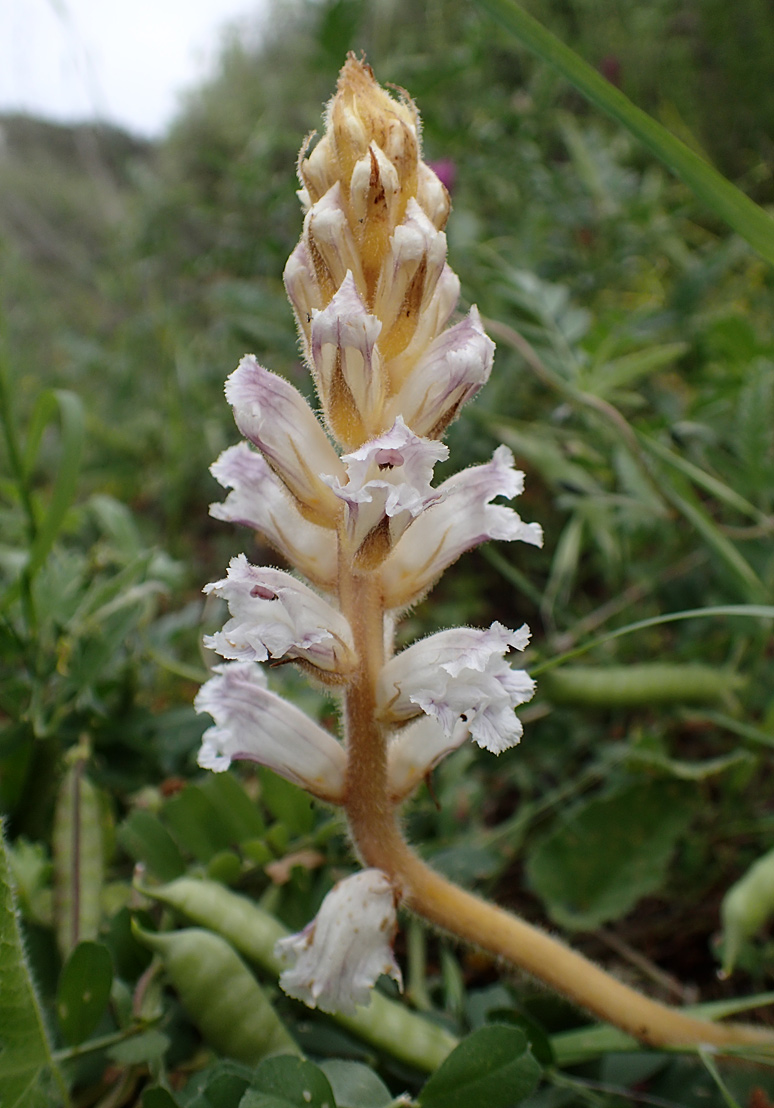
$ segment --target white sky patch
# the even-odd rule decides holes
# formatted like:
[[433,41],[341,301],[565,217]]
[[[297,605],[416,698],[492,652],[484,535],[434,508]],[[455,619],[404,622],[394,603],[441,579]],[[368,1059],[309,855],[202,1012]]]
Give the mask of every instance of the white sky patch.
[[136,134],[154,138],[162,134],[178,110],[180,93],[198,84],[209,74],[218,55],[224,27],[237,21],[255,27],[264,9],[264,0],[0,0],[0,111],[22,111],[60,122],[99,120],[118,124]]

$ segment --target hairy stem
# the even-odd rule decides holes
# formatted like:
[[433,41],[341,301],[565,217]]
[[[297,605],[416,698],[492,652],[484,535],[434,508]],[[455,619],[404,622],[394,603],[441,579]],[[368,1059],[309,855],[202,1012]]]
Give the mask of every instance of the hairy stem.
[[358,575],[342,569],[339,592],[342,609],[352,625],[360,665],[344,701],[349,750],[346,805],[352,839],[364,864],[382,870],[398,889],[405,906],[437,927],[529,973],[605,1022],[612,1024],[650,1046],[774,1046],[773,1033],[744,1025],[721,1025],[700,1020],[641,995],[553,937],[508,912],[465,891],[432,870],[411,850],[399,827],[395,807],[389,796],[385,735],[375,717],[377,677],[385,659],[384,614],[378,575]]

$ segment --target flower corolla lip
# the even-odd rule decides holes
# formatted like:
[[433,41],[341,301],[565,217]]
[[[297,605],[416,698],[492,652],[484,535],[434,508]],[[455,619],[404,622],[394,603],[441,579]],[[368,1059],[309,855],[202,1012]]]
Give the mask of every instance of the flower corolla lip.
[[447,755],[460,747],[470,736],[470,728],[465,720],[459,719],[449,733],[431,716],[423,716],[397,731],[388,746],[388,776],[390,796],[394,803],[402,802]]
[[357,663],[351,630],[345,617],[308,587],[283,570],[251,565],[243,553],[231,560],[226,578],[205,586],[204,592],[214,594],[227,602],[232,617],[221,631],[205,638],[205,645],[227,659],[245,661],[265,661],[271,658],[305,661],[317,669],[331,675],[344,676],[352,672]]
[[512,452],[504,445],[496,448],[491,462],[469,468],[453,476],[438,487],[440,498],[415,523],[397,544],[382,568],[385,602],[388,608],[399,608],[415,602],[461,554],[488,540],[523,541],[536,546],[542,546],[543,536],[541,527],[534,523],[524,523],[516,511],[504,505],[490,503],[498,495],[511,498],[521,493],[525,474],[514,469]]
[[495,621],[488,630],[457,628],[440,632],[410,646],[388,662],[380,674],[377,693],[380,715],[386,722],[399,723],[413,718],[422,712],[436,720],[450,739],[461,719],[468,725],[472,739],[480,746],[497,754],[519,742],[523,728],[513,709],[532,698],[536,684],[524,670],[513,670],[503,656],[510,647],[523,651],[531,635],[526,624],[514,632]]
[[196,712],[210,714],[216,724],[204,733],[198,759],[200,767],[218,772],[226,770],[233,760],[250,760],[266,766],[320,798],[331,803],[340,803],[343,798],[347,755],[336,739],[297,708],[268,689],[265,676],[260,666],[252,662],[232,662],[215,668],[214,675],[201,687],[194,701]]
[[225,488],[232,490],[224,502],[211,504],[210,513],[214,518],[243,525],[258,531],[285,558],[317,586],[329,591],[335,587],[337,579],[336,545],[331,540],[331,530],[310,522],[298,510],[297,503],[260,453],[243,442],[226,449],[211,466],[212,476]]
[[406,425],[399,415],[390,430],[370,440],[357,450],[341,457],[347,471],[347,483],[331,476],[325,477],[335,495],[345,502],[346,510],[345,521],[348,542],[356,562],[363,568],[373,568],[382,560],[412,522],[439,498],[439,493],[430,486],[435,463],[448,457],[448,448],[439,442],[418,437]]
[[328,527],[336,527],[339,506],[328,487],[319,477],[320,473],[343,473],[339,458],[316,417],[300,393],[286,380],[260,366],[254,356],[248,354],[226,381],[226,398],[233,408],[235,420],[241,433],[260,449],[268,463],[294,497],[302,514],[312,522]]
[[392,944],[397,926],[395,889],[382,871],[371,867],[337,883],[326,896],[315,919],[302,932],[277,941],[274,955],[288,967],[280,975],[280,985],[287,994],[325,1012],[353,1015],[358,1007],[370,1003],[372,988],[381,974],[389,975],[402,989],[402,975],[393,955]]

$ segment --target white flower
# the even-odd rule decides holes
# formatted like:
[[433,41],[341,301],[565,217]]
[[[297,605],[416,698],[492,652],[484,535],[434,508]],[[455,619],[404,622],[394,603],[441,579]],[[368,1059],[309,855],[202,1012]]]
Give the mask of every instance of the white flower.
[[477,309],[473,307],[463,321],[442,333],[428,348],[388,407],[387,415],[400,413],[415,433],[434,438],[440,437],[448,425],[453,421],[462,405],[473,397],[488,379],[493,362],[494,344],[484,332]]
[[388,772],[390,796],[394,803],[402,802],[423,781],[436,765],[447,755],[460,747],[470,736],[470,729],[466,721],[459,719],[449,735],[431,716],[423,716],[399,731],[388,746]]
[[352,274],[348,272],[344,281],[325,310],[312,312],[311,337],[311,354],[319,392],[329,425],[339,440],[345,443],[359,443],[373,433],[372,421],[380,416],[384,391],[381,370],[381,358],[375,345],[381,329],[381,322],[367,310],[357,290]]
[[466,469],[447,480],[437,490],[441,498],[422,515],[396,546],[382,569],[386,605],[391,608],[399,608],[415,602],[462,553],[489,539],[520,540],[536,546],[542,546],[542,530],[538,524],[525,524],[512,508],[489,503],[496,496],[512,497],[522,492],[524,474],[513,469],[513,456],[507,447],[499,446],[491,462]]
[[306,661],[319,670],[336,675],[347,675],[356,667],[356,657],[349,625],[343,615],[305,585],[280,569],[251,566],[242,553],[231,560],[226,579],[206,585],[203,591],[226,600],[232,617],[220,632],[205,637],[204,644],[227,659],[245,661],[265,661],[269,658]]
[[348,480],[346,484],[333,477],[325,477],[334,493],[346,503],[346,529],[350,550],[360,568],[371,569],[378,565],[415,518],[438,499],[439,493],[430,486],[434,463],[448,457],[448,448],[436,441],[419,438],[408,428],[399,415],[391,430],[367,442],[360,449],[341,457],[347,468]]
[[402,977],[391,948],[397,924],[395,891],[386,875],[377,869],[366,869],[336,884],[325,898],[315,919],[302,932],[277,941],[274,955],[290,967],[280,975],[280,984],[286,993],[313,1008],[353,1015],[357,1006],[370,1003],[371,990],[380,975],[387,974],[402,988]]
[[266,688],[266,679],[260,666],[251,662],[235,662],[215,668],[215,675],[202,686],[195,700],[196,711],[211,714],[216,724],[204,733],[197,763],[203,768],[219,771],[227,769],[232,760],[250,760],[266,766],[325,801],[339,804],[343,798],[346,757],[344,750],[335,738],[316,724],[298,709]]
[[423,712],[437,720],[448,737],[453,738],[460,719],[465,720],[475,743],[497,754],[519,742],[523,728],[514,711],[515,707],[531,699],[536,685],[524,670],[512,670],[503,657],[509,646],[522,651],[528,643],[530,632],[526,625],[514,632],[495,621],[488,630],[458,628],[440,632],[407,648],[386,664],[379,677],[378,694],[380,713],[385,721],[397,723],[411,719]]
[[319,473],[343,473],[343,468],[321,425],[300,393],[286,380],[260,366],[253,355],[242,358],[239,366],[226,381],[226,398],[233,408],[235,420],[242,434],[260,449],[269,464],[297,501],[299,510],[310,521],[326,527],[336,527],[339,505],[326,484],[320,480]]
[[261,532],[267,541],[284,557],[316,585],[331,592],[337,584],[337,551],[330,530],[310,522],[301,515],[296,502],[262,456],[243,441],[225,450],[211,467],[211,473],[222,486],[233,490],[223,502],[210,505],[210,513],[214,518],[240,524]]

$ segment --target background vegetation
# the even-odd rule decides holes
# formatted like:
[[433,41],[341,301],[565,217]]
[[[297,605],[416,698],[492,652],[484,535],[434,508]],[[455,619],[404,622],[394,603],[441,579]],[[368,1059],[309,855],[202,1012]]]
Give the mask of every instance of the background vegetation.
[[[270,1105],[273,1093],[206,1028],[130,929],[130,908],[151,931],[181,920],[131,889],[132,864],[142,863],[148,883],[201,874],[257,901],[292,929],[307,923],[330,885],[353,866],[341,825],[281,780],[242,768],[218,780],[195,768],[202,727],[190,704],[209,663],[199,649],[202,625],[219,623],[199,592],[241,548],[255,561],[274,556],[206,515],[219,492],[206,467],[236,437],[221,384],[246,349],[308,391],[280,273],[301,229],[293,169],[300,139],[316,126],[347,48],[365,49],[379,79],[408,88],[423,112],[425,151],[454,174],[449,259],[499,344],[493,381],[449,433],[452,469],[485,459],[504,440],[528,475],[520,512],[545,527],[544,551],[493,546],[466,557],[405,623],[406,639],[452,623],[530,623],[535,641],[528,663],[540,682],[521,746],[495,760],[469,747],[448,761],[408,811],[409,829],[436,866],[532,919],[566,932],[577,947],[673,1003],[718,1000],[771,989],[771,940],[745,925],[730,978],[718,979],[722,896],[771,845],[774,658],[769,619],[749,617],[773,597],[774,358],[771,269],[641,150],[464,0],[298,2],[277,3],[268,36],[228,42],[217,75],[191,98],[164,142],[152,147],[106,127],[61,128],[17,116],[3,118],[0,163],[0,316],[3,438],[0,477],[0,793],[26,951],[57,1060],[78,1105]],[[762,204],[772,197],[774,27],[765,0],[646,0],[531,0],[529,10]],[[546,1073],[537,1093],[527,1063],[501,1103],[541,1104],[770,1104],[774,1082],[766,1070],[731,1065],[720,1079],[709,1060],[610,1051],[613,1039],[564,1040],[585,1018],[536,987],[408,922],[401,939],[410,1003],[456,1036],[495,1023],[520,1024]],[[405,1089],[427,1106],[448,1104],[419,1071],[276,994],[272,977],[261,976],[275,1007],[312,1059],[343,1058],[369,1065],[370,1091],[356,1092],[365,1070],[328,1072],[339,1108],[386,1104]],[[56,1103],[45,1039],[34,1035],[15,1105]],[[335,726],[335,707],[288,674],[282,680],[307,710]],[[658,617],[712,606],[724,613],[672,622]],[[71,982],[102,982],[91,1009]],[[13,947],[14,917],[5,903],[0,935]],[[583,673],[556,659],[583,647]],[[472,1091],[465,1104],[499,1104],[491,1092]]]

